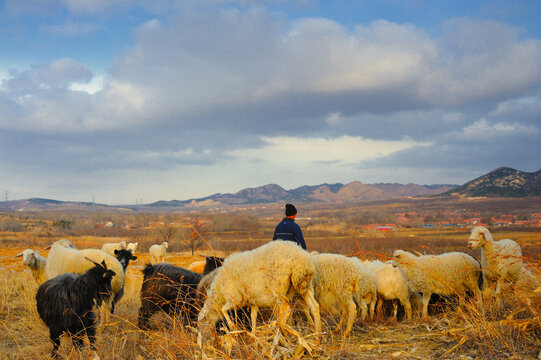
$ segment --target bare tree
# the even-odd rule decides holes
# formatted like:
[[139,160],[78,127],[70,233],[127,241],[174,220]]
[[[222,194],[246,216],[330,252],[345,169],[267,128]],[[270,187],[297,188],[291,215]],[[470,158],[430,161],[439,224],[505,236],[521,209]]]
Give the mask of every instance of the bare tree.
[[160,237],[163,241],[164,242],[171,242],[174,238],[178,231],[178,227],[177,227],[173,224],[164,223],[163,227],[159,228],[159,233]]
[[193,224],[186,228],[182,235],[180,237],[181,247],[183,243],[187,247],[191,250],[192,255],[194,255],[195,251],[199,249],[208,242],[207,238],[209,233],[207,227],[203,223],[197,222]]

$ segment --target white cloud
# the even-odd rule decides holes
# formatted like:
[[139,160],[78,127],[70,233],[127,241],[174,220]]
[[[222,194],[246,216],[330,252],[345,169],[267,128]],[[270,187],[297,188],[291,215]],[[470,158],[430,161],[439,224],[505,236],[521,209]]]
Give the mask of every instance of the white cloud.
[[105,75],[100,75],[98,76],[94,76],[90,81],[86,82],[72,82],[69,87],[69,90],[76,91],[80,91],[85,92],[92,95],[100,91],[104,88],[106,81]]
[[240,149],[229,152],[229,155],[245,160],[260,159],[268,163],[291,164],[297,165],[302,164],[308,164],[316,162],[337,162],[343,165],[348,164],[356,163],[362,160],[375,158],[388,155],[394,152],[415,146],[422,145],[409,140],[397,141],[381,141],[366,139],[360,137],[344,136],[336,138],[304,138],[282,136],[278,137],[261,137],[268,145],[262,147],[257,149]]

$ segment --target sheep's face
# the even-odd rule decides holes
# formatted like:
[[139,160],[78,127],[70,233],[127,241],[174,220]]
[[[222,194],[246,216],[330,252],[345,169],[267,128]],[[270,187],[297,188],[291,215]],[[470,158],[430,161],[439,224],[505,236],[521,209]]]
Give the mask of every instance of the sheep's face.
[[23,263],[29,267],[35,267],[36,263],[35,253],[34,251],[30,249],[26,249],[21,253],[16,256],[17,257],[23,256]]
[[475,249],[482,245],[482,243],[480,239],[474,239],[470,238],[467,245],[470,250],[474,250]]
[[393,254],[393,258],[392,263],[393,267],[398,267],[399,264],[403,264],[401,265],[408,264],[404,261],[406,254],[404,251],[400,250],[395,250]]
[[485,235],[488,231],[486,228],[482,227],[477,227],[473,229],[469,239],[467,245],[470,250],[473,250],[481,246],[486,242]]

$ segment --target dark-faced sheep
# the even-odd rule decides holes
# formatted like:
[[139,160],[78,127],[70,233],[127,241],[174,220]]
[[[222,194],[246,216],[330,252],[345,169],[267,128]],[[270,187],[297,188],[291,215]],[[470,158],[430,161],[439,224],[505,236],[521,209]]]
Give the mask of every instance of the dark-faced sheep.
[[40,286],[36,294],[37,310],[40,317],[48,327],[50,338],[53,343],[52,357],[57,358],[61,334],[66,333],[72,335],[73,344],[78,348],[82,348],[84,333],[88,337],[92,350],[96,350],[95,345],[95,327],[96,317],[91,308],[95,305],[100,305],[104,299],[112,293],[111,280],[115,272],[108,269],[104,260],[100,265],[88,259],[96,265],[82,274],[67,273],[48,280]]
[[185,322],[192,322],[196,319],[199,308],[197,305],[197,287],[202,275],[183,268],[168,264],[147,264],[143,270],[144,277],[140,295],[141,303],[141,307],[139,313],[139,326],[142,330],[147,328],[149,319],[152,314],[161,309],[167,313],[181,314]]
[[133,254],[131,250],[121,249],[122,250],[118,250],[114,249],[114,254],[117,260],[119,261],[123,268],[124,272],[125,272],[130,260],[137,260],[137,257]]

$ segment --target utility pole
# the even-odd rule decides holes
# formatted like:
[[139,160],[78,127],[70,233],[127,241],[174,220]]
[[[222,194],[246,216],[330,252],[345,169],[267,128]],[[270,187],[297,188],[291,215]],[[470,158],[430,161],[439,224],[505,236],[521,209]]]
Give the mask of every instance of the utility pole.
[[9,189],[8,189],[6,190],[5,191],[5,200],[7,203],[8,199],[8,195]]

